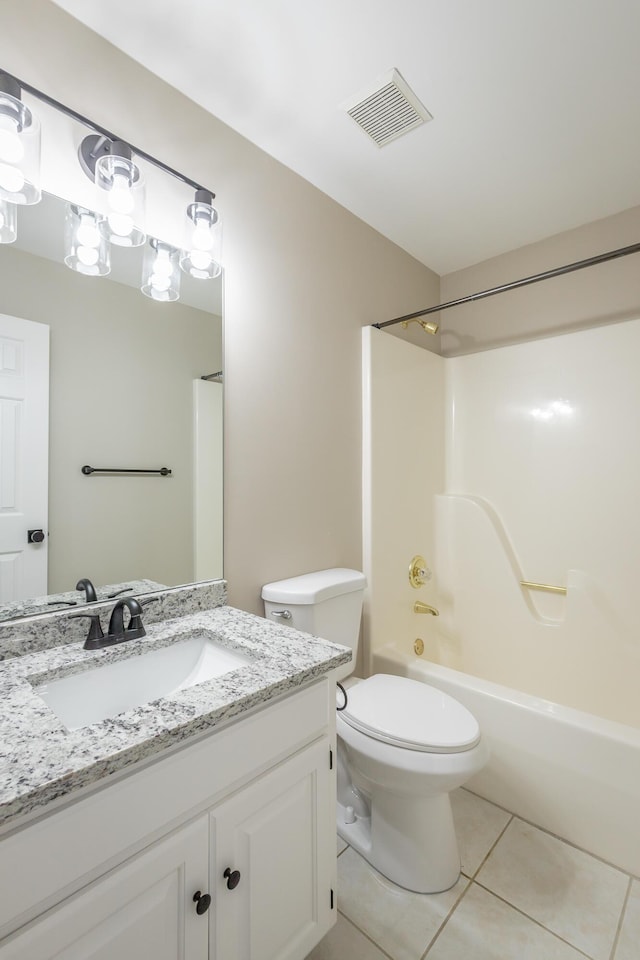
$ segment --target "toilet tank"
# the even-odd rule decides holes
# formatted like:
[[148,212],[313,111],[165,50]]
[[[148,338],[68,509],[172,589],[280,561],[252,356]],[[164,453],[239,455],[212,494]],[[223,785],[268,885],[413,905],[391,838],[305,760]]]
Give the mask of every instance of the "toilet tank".
[[353,662],[340,670],[345,677],[353,670],[357,653],[364,589],[367,581],[361,572],[343,568],[332,568],[271,583],[264,586],[262,590],[266,618],[276,622],[286,624],[294,628],[351,648],[353,655]]

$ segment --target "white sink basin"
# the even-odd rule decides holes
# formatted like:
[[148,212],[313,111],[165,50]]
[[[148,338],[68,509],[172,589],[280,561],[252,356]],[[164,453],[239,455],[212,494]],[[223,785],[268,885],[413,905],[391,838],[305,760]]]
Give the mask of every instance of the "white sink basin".
[[226,649],[205,633],[178,641],[168,646],[140,654],[118,662],[87,670],[49,683],[37,688],[37,692],[68,729],[72,731],[112,717],[160,698],[170,696],[178,691],[223,675],[250,663],[249,657]]

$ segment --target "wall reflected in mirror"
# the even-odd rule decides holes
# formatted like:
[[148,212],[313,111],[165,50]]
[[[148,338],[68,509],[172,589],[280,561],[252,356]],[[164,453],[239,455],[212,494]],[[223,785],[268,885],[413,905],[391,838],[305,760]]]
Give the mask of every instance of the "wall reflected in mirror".
[[[68,594],[82,577],[89,577],[96,586],[144,580],[169,586],[222,576],[222,385],[202,378],[222,370],[222,279],[199,281],[182,275],[179,301],[160,304],[140,293],[144,248],[111,250],[111,274],[106,277],[86,277],[64,266],[65,202],[46,194],[39,205],[19,208],[18,240],[0,246],[0,315],[48,327],[50,338],[49,368],[48,455],[45,516],[23,510],[25,488],[41,468],[15,459],[12,444],[27,420],[5,380],[0,380],[0,618],[11,614],[11,601],[47,594]],[[19,569],[35,551],[47,551],[46,587],[40,591]],[[16,357],[14,327],[0,329],[0,357],[9,380]],[[24,544],[23,559],[17,562],[11,540],[18,522],[25,528],[19,535],[25,542],[30,529],[44,528],[45,542]],[[170,468],[170,475],[82,474],[84,464],[100,468],[146,469]]]

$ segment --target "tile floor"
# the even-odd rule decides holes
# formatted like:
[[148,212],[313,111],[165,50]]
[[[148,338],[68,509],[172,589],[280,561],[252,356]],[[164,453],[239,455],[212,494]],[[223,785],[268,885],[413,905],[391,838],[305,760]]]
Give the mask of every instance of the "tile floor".
[[519,960],[640,960],[640,881],[525,822],[463,789],[451,794],[462,860],[462,875],[453,889],[437,895],[420,895],[398,888],[379,874],[338,838],[338,917],[337,924],[306,960]]

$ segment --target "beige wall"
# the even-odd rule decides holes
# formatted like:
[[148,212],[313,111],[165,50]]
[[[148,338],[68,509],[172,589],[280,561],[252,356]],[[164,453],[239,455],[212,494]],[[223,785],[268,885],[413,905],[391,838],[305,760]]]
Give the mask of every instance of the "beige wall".
[[[143,578],[172,585],[188,581],[194,575],[193,510],[192,397],[194,379],[219,367],[221,360],[221,319],[182,304],[156,304],[131,286],[83,277],[61,265],[4,245],[0,258],[0,312],[50,326],[49,593],[71,591],[80,577],[87,576],[99,585]],[[169,466],[172,478],[84,477],[79,470],[83,464],[137,468]]]
[[393,317],[439,299],[438,277],[286,168],[156,78],[45,0],[7,0],[2,7],[2,66],[215,190],[225,225],[225,570],[232,604],[260,612],[260,587],[264,582],[331,565],[361,566],[361,326]]
[[[640,315],[640,253],[473,303],[440,313],[442,354],[451,356],[530,339],[562,333],[604,323],[634,318]],[[640,205],[618,214],[551,237],[441,278],[441,303],[639,242],[640,234]]]

